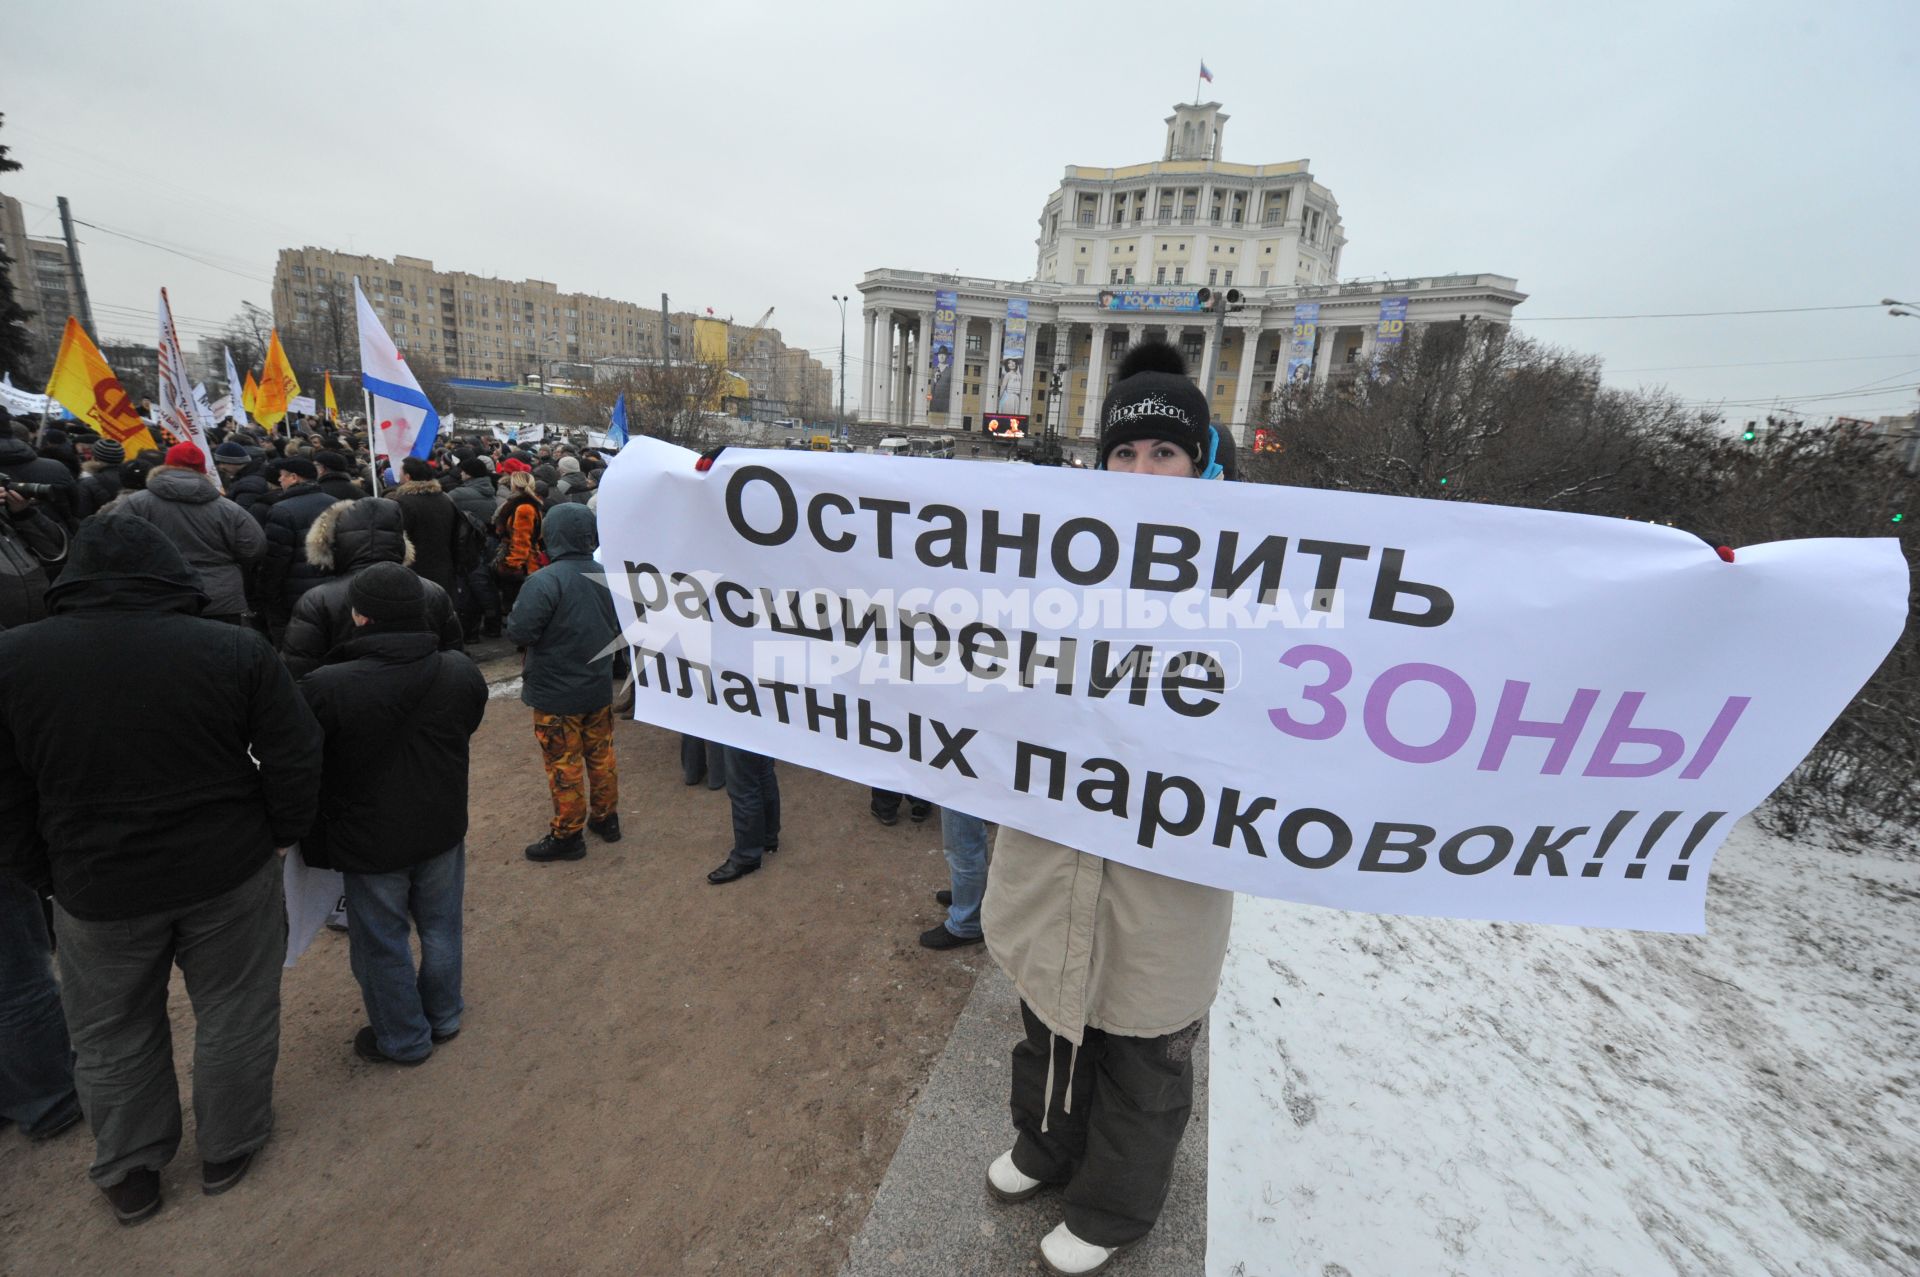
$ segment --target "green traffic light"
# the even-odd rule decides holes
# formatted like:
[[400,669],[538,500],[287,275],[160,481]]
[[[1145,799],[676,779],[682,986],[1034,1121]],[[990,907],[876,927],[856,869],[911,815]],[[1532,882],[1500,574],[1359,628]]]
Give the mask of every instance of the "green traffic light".
[[1751,442],[1755,439],[1756,433],[1752,430],[1748,430],[1743,433],[1742,437],[1743,441]]
[[1904,512],[1898,512],[1892,515],[1891,521],[1897,524],[1904,521]]
[[1439,481],[1440,485],[1445,486],[1449,483],[1449,479],[1443,476]]

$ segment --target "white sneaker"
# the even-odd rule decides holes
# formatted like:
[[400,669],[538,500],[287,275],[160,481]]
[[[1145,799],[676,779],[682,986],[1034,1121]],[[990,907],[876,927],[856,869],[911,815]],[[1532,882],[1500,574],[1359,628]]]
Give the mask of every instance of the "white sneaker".
[[987,1185],[993,1196],[1003,1202],[1012,1203],[1023,1201],[1033,1196],[1045,1187],[1044,1183],[1019,1171],[1013,1161],[1012,1150],[998,1157],[990,1166],[987,1173]]
[[1075,1236],[1063,1221],[1040,1242],[1040,1250],[1043,1263],[1048,1272],[1060,1277],[1084,1277],[1104,1270],[1121,1248],[1099,1246],[1084,1241]]

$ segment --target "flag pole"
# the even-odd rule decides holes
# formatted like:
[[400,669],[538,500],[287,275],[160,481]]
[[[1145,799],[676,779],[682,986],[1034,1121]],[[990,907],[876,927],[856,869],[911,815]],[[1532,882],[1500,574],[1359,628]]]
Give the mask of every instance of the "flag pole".
[[369,461],[372,490],[371,496],[380,496],[376,429],[371,402],[371,395],[366,386],[363,374],[363,399],[365,405],[370,457]]
[[[1194,100],[1195,105],[1199,105],[1201,77],[1197,72],[1196,77],[1196,86]],[[1204,58],[1201,64],[1204,67]]]

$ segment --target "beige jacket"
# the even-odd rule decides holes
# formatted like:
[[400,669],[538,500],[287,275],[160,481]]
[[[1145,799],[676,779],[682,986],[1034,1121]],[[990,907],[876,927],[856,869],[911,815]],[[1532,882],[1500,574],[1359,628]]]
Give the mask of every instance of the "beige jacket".
[[982,911],[987,948],[1035,1014],[1054,1033],[1079,1046],[1086,1026],[1122,1036],[1151,1037],[1175,1033],[1203,1017],[1216,995],[1231,923],[1234,894],[1102,859],[1003,825],[996,839]]

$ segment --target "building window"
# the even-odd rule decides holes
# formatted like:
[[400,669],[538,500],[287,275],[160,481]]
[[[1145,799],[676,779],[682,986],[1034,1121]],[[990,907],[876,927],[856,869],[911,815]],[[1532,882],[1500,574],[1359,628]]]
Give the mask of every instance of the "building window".
[[1223,283],[1227,286],[1233,285],[1233,271],[1229,269],[1225,271]]
[[1183,283],[1184,271],[1184,266],[1176,266],[1174,269],[1174,276],[1173,283],[1178,284]]
[[1076,284],[1084,285],[1086,282],[1086,272],[1084,268],[1076,268]]
[[1217,277],[1218,273],[1217,269],[1209,269],[1208,276],[1208,283],[1210,287],[1218,282]]
[[1156,268],[1156,277],[1155,282],[1163,285],[1166,281],[1166,269],[1163,265]]

